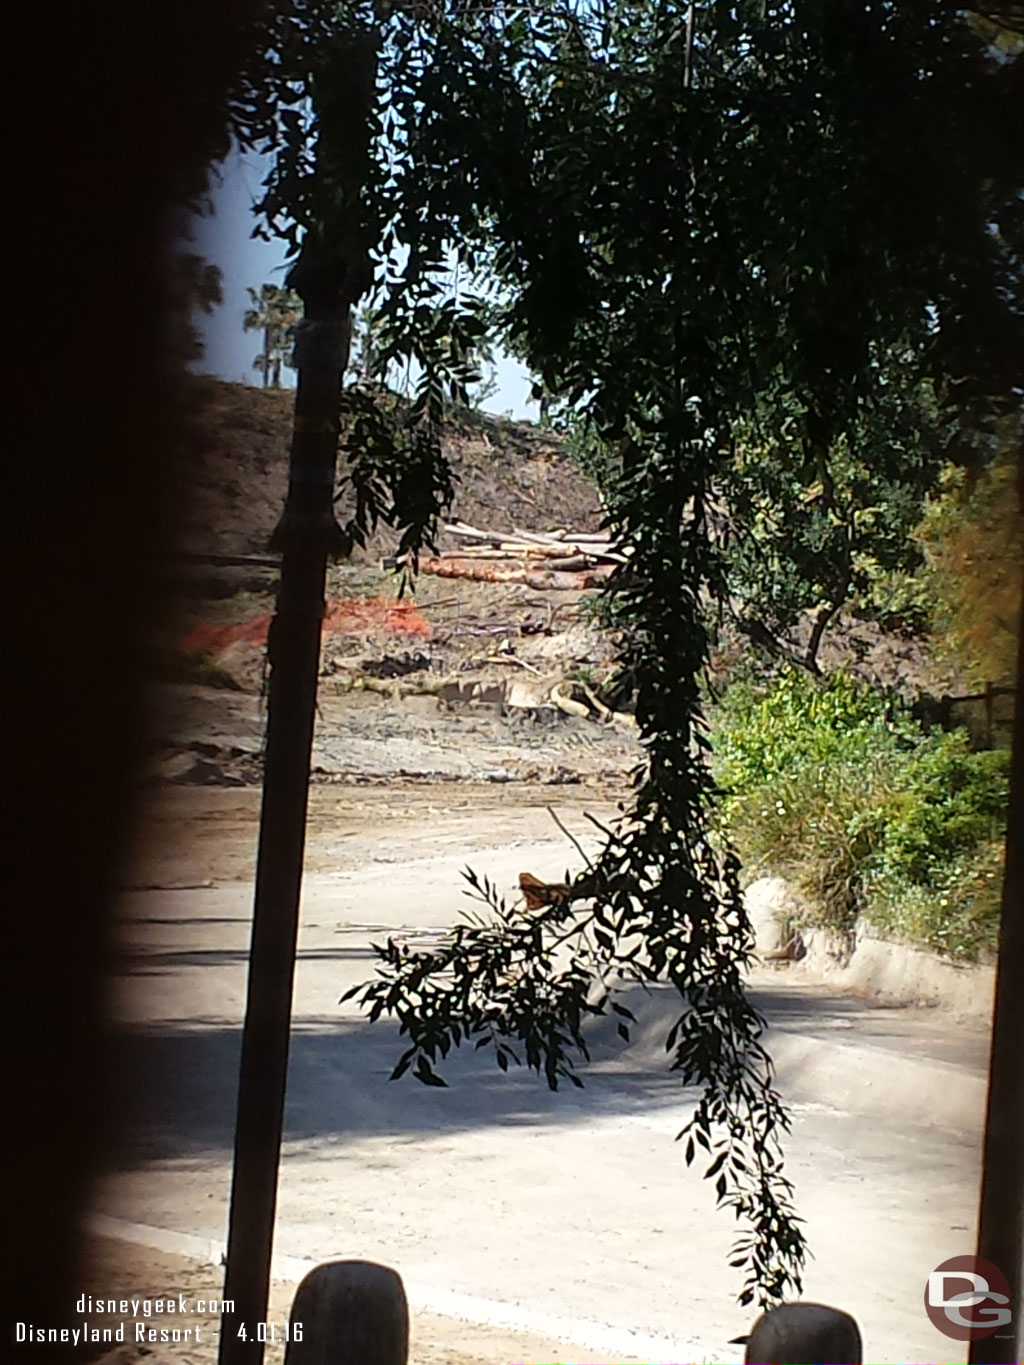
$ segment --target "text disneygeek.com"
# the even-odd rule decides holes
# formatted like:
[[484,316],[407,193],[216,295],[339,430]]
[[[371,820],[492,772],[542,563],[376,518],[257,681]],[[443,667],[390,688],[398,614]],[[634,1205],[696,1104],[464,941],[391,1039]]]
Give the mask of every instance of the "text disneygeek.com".
[[[14,1323],[16,1344],[66,1344],[73,1347],[89,1343],[199,1343],[210,1338],[210,1323],[186,1325],[181,1323],[180,1318],[198,1315],[213,1319],[234,1312],[234,1301],[215,1299],[190,1299],[180,1293],[173,1296],[137,1298],[100,1298],[82,1294],[74,1305],[75,1313],[83,1316],[77,1325],[48,1326],[21,1322]],[[261,1322],[248,1330],[244,1325],[236,1330],[243,1341],[252,1337],[265,1342],[301,1340],[301,1324],[278,1325]],[[122,1319],[115,1325],[105,1325],[97,1319]],[[173,1324],[165,1320],[169,1314],[178,1319]]]

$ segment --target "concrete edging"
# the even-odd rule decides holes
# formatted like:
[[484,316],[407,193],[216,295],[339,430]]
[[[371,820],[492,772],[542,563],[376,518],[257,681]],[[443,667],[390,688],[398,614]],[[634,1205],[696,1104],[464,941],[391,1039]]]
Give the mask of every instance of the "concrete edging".
[[815,1037],[782,1028],[770,1028],[764,1042],[775,1065],[779,1087],[784,1099],[804,1103],[826,1104],[859,1119],[893,1121],[897,1118],[911,1125],[946,1128],[969,1138],[978,1135],[983,1127],[987,1097],[987,1076],[972,1073],[967,1068],[932,1059],[908,1058],[880,1047]]

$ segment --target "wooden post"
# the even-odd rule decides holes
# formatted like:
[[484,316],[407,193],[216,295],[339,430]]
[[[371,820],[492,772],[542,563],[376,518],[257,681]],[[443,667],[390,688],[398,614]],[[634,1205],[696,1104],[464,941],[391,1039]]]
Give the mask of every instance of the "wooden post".
[[256,1334],[266,1315],[289,1046],[294,966],[305,836],[310,757],[313,734],[327,549],[315,542],[287,549],[283,557],[276,614],[271,626],[268,719],[259,846],[238,1101],[224,1297],[235,1309],[223,1314],[219,1348],[221,1365],[260,1365],[264,1346]]
[[365,1261],[337,1261],[319,1265],[300,1282],[291,1311],[285,1365],[407,1365],[409,1336],[408,1305],[400,1276],[392,1269]]
[[352,308],[373,281],[373,267],[357,204],[368,173],[372,107],[375,101],[379,34],[369,28],[336,48],[314,102],[321,117],[317,153],[334,172],[333,186],[345,205],[340,221],[308,229],[287,282],[302,298],[305,316],[296,333],[295,361],[298,374],[286,504],[269,546],[282,555],[280,586],[267,644],[270,668],[266,747],[247,1000],[239,1084],[224,1299],[233,1306],[222,1314],[219,1365],[261,1365],[265,1345],[257,1333],[266,1320],[290,1036],[291,1009],[327,559],[352,549],[334,518],[333,498],[339,437],[341,383],[350,356]]
[[[977,1254],[999,1268],[1008,1279],[1013,1321],[1007,1336],[996,1333],[970,1344],[970,1365],[1011,1365],[1021,1361],[1024,1348],[1024,1301],[1024,1161],[1021,1136],[1024,1131],[1024,1071],[1020,1065],[1024,1045],[1024,707],[1015,704],[1005,871],[990,1064]],[[1018,678],[1024,677],[1024,629],[1019,631]]]

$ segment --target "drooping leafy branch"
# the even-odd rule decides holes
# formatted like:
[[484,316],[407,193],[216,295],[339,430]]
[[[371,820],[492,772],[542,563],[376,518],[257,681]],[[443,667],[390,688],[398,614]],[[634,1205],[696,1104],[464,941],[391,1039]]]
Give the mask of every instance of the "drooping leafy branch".
[[[576,891],[594,904],[582,924],[602,928],[606,958],[594,964],[575,927],[558,925],[571,963],[547,989],[567,1032],[530,1033],[530,1013],[490,984],[518,936],[502,918],[485,939],[455,938],[447,958],[384,952],[384,974],[363,999],[400,1008],[420,1069],[484,1018],[490,1031],[528,1042],[527,1060],[557,1079],[595,979],[636,971],[636,942],[687,1001],[675,1061],[703,1090],[692,1132],[729,1134],[717,1192],[750,1218],[745,1294],[771,1298],[797,1279],[802,1251],[771,1141],[782,1120],[739,977],[748,939],[732,864],[717,859],[705,836],[712,788],[702,757],[697,677],[706,657],[704,598],[723,592],[725,563],[712,529],[712,503],[727,487],[748,524],[764,495],[804,516],[769,543],[776,560],[802,549],[805,581],[820,563],[839,578],[821,588],[830,611],[860,571],[858,538],[884,493],[876,544],[897,543],[935,469],[931,436],[904,419],[903,406],[927,385],[967,431],[1017,400],[1009,359],[1021,337],[1013,261],[1019,257],[1021,159],[1006,140],[999,100],[1020,95],[1020,71],[995,69],[952,4],[745,4],[681,6],[596,6],[574,15],[549,8],[513,61],[496,38],[473,52],[460,84],[425,104],[416,135],[427,166],[454,162],[466,171],[463,194],[447,201],[453,222],[471,240],[480,204],[488,206],[495,266],[509,294],[509,328],[547,390],[575,409],[615,454],[606,490],[611,525],[630,554],[629,580],[612,584],[631,623],[627,661],[639,683],[637,713],[646,753],[625,834],[615,837]],[[473,962],[482,1017],[448,992],[446,971]],[[523,959],[533,972],[547,950],[540,942]]]

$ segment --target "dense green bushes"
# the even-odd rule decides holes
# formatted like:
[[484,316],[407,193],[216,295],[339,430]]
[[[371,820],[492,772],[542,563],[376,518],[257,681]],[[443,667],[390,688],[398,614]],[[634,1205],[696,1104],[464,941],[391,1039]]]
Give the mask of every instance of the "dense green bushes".
[[903,708],[842,675],[823,683],[794,670],[767,689],[735,684],[714,712],[715,771],[723,793],[721,823],[751,871],[775,871],[793,878],[821,923],[847,933],[863,915],[881,932],[967,961],[986,955],[996,947],[1009,758],[1005,751],[972,752],[965,731],[925,733]]

